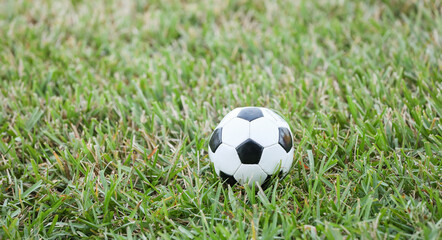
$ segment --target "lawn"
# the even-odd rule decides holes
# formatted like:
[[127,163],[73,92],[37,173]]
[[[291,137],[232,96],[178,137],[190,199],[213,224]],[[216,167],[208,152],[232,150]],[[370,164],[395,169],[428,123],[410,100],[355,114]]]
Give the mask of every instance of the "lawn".
[[[294,1],[234,0],[183,1],[177,0],[134,1],[114,0],[2,0],[0,8],[0,239],[112,238],[121,239],[325,239],[442,239],[442,3],[438,0]],[[238,106],[259,106],[274,109],[288,121],[294,135],[295,159],[288,176],[264,189],[222,185],[208,158],[208,144],[211,132],[226,113]]]

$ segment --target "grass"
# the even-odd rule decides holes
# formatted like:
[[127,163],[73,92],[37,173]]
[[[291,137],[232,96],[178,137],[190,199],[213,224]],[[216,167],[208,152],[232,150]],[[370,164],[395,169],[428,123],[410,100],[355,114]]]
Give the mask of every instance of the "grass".
[[[34,238],[39,239],[71,238],[162,239],[270,239],[274,238],[351,239],[440,239],[442,235],[442,60],[442,25],[440,0],[296,1],[231,0],[187,1],[170,0],[162,1],[5,0],[0,3],[0,239]],[[295,136],[295,163],[288,177],[263,191],[237,186],[227,189],[218,181],[207,155],[208,139],[213,129],[223,116],[233,108],[247,105],[262,106],[278,110],[289,123]]]

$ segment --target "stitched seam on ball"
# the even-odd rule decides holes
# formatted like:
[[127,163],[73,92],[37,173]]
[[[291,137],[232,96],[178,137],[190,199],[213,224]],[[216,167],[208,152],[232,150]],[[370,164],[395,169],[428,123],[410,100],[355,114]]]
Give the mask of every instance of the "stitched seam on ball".
[[[240,164],[239,165],[235,171],[232,175],[233,178],[234,176],[238,170],[241,166],[242,165],[244,165],[242,163]],[[235,180],[236,180],[236,179],[235,178]]]
[[235,147],[231,145],[224,142],[220,143],[233,148],[236,149]]
[[218,126],[216,128],[224,127],[226,125],[231,121],[236,118],[238,117],[234,117],[230,119],[225,122],[224,122],[222,126],[219,125],[221,124],[218,124]]
[[267,173],[261,166],[262,165],[257,164],[262,171],[267,175],[271,175]]
[[279,144],[279,140],[278,142],[264,147],[263,145],[264,150],[266,148],[267,148],[271,147],[275,145],[278,145]]

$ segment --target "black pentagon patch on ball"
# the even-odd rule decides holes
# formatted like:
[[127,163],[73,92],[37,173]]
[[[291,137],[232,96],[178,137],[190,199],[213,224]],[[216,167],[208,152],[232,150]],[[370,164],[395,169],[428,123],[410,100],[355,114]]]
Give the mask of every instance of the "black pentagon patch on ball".
[[289,129],[283,127],[279,127],[279,143],[285,150],[288,153],[292,147],[293,146],[291,133],[290,133]]
[[254,107],[248,107],[241,110],[237,117],[249,121],[249,122],[261,117],[263,117],[263,113],[262,113],[261,109]]
[[227,174],[222,171],[220,171],[220,176],[224,184],[225,183],[226,183],[230,185],[231,186],[235,185],[237,183],[236,179],[232,176]]
[[258,164],[260,160],[263,151],[263,147],[259,144],[251,139],[248,139],[242,143],[237,147],[236,146],[236,150],[242,163],[245,164]]
[[221,145],[222,141],[222,128],[217,128],[213,133],[211,138],[209,142],[209,145],[213,153],[214,152],[215,152],[217,148]]

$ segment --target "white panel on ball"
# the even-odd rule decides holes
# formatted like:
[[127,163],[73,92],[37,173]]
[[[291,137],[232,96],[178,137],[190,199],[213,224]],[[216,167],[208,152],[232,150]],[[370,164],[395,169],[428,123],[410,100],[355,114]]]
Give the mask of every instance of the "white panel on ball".
[[269,109],[267,109],[270,114],[275,120],[277,124],[278,127],[285,127],[289,129],[290,130],[289,124],[278,114],[274,111]]
[[234,175],[234,178],[241,184],[247,184],[250,186],[254,185],[254,183],[258,183],[260,186],[264,182],[268,175],[263,171],[259,165],[255,165],[241,164],[241,165],[237,170]]
[[[210,146],[208,151],[209,153],[209,157],[212,162],[215,158],[214,155],[215,157],[215,153],[212,152],[210,148]],[[219,175],[219,170],[216,165],[214,165],[216,174]]]
[[217,165],[214,164],[215,171],[218,176],[220,175],[220,170]]
[[294,148],[292,148],[287,155],[287,157],[286,162],[285,160],[282,166],[283,170],[284,173],[290,172],[289,171],[293,163],[294,152]]
[[277,120],[276,120],[271,112],[273,111],[271,110],[270,109],[261,107],[262,108],[260,108],[263,114],[264,118],[270,119],[272,121],[276,124]]
[[209,153],[209,159],[214,159],[214,155],[216,155],[211,151],[210,146],[208,151]]
[[225,116],[221,121],[217,127],[218,129],[218,127],[222,127],[231,120],[235,118],[241,110],[243,108],[236,108],[234,109]]
[[258,143],[262,146],[265,147],[278,143],[279,136],[279,132],[278,128],[273,121],[267,118],[263,117],[255,120],[250,123],[250,138]]
[[267,174],[272,175],[279,169],[283,170],[283,166],[286,164],[287,158],[287,152],[278,144],[276,144],[269,147],[264,148],[259,164],[261,167]]
[[222,143],[224,143],[230,146],[234,146],[235,147],[249,138],[249,122],[245,120],[238,118],[234,118],[225,124],[222,131]]
[[[218,148],[215,152],[217,153],[212,156],[212,160],[214,163],[215,169],[218,170],[222,171],[227,174],[232,175],[233,175],[238,168],[241,164],[241,162],[235,149],[236,148],[234,148],[223,143]],[[216,173],[219,174],[219,171]]]

